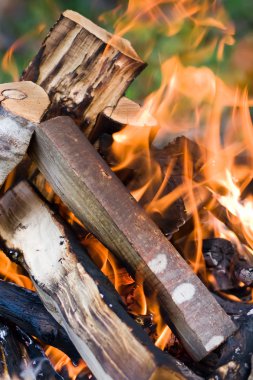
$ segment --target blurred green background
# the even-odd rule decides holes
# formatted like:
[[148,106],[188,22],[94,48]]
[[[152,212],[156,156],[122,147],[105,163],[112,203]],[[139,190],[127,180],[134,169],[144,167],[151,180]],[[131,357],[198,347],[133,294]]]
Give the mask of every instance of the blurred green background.
[[[224,52],[224,58],[221,62],[217,58],[217,51],[214,50],[212,54],[206,53],[192,56],[192,46],[187,40],[192,30],[192,25],[189,21],[184,23],[184,27],[177,33],[171,36],[166,36],[162,27],[156,23],[150,28],[140,28],[126,35],[142,58],[148,62],[148,67],[129,89],[128,94],[131,98],[141,101],[143,97],[159,86],[161,77],[160,72],[160,63],[176,53],[185,64],[198,66],[205,65],[210,67],[228,82],[242,86],[247,85],[251,94],[253,88],[252,84],[253,70],[253,0],[216,0],[217,3],[221,3],[227,12],[227,17],[231,18],[235,25],[236,35],[236,43],[232,46],[226,46]],[[0,61],[2,61],[5,53],[14,42],[15,46],[14,59],[17,66],[17,72],[12,62],[5,59],[0,70],[0,83],[11,81],[19,76],[38,50],[40,45],[49,29],[59,17],[61,10],[72,9],[77,11],[111,31],[113,30],[113,25],[120,13],[104,17],[102,22],[98,16],[113,9],[117,6],[121,6],[121,13],[127,5],[127,1],[103,0],[0,0]],[[201,47],[204,53],[204,48],[221,32],[212,29],[204,39]],[[11,75],[8,71],[12,71]]]

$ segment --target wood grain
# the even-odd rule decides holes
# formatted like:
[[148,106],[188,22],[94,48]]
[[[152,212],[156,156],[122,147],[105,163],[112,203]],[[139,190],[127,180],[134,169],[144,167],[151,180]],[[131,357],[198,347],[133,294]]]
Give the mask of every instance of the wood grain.
[[59,115],[70,115],[84,129],[87,136],[91,133],[99,113],[107,107],[115,107],[117,103],[133,80],[145,66],[127,40],[112,35],[74,11],[65,11],[58,21],[51,30],[37,55],[25,71],[22,78],[26,80],[30,80],[40,85],[49,95],[51,102],[50,108],[46,115],[46,119]]
[[150,380],[173,379],[178,380],[198,378],[181,363],[157,349],[151,342],[146,334],[125,311],[119,298],[112,286],[101,272],[97,269],[83,249],[76,241],[60,220],[56,218],[48,207],[35,193],[27,183],[22,182],[13,189],[7,192],[0,201],[0,235],[9,249],[15,248],[22,252],[26,267],[32,278],[40,296],[48,310],[59,323],[63,326],[82,357],[98,380],[112,379],[119,380]]
[[225,340],[235,329],[233,323],[213,298],[205,287],[172,245],[130,195],[120,181],[114,174],[70,118],[64,117],[59,117],[43,123],[36,131],[29,150],[29,154],[55,191],[67,206],[99,240],[124,262],[134,275],[139,271],[139,276],[143,276],[147,289],[156,291],[166,320],[172,322],[179,336],[188,352],[193,358],[200,360]]

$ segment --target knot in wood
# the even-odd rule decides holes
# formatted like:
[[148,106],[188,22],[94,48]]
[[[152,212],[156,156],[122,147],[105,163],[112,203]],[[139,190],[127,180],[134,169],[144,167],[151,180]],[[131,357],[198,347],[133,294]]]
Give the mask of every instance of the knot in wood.
[[0,97],[0,101],[7,99],[22,100],[28,97],[27,96],[24,92],[20,91],[22,90],[14,89],[5,89],[7,90],[3,90],[1,94],[3,97],[4,98]]

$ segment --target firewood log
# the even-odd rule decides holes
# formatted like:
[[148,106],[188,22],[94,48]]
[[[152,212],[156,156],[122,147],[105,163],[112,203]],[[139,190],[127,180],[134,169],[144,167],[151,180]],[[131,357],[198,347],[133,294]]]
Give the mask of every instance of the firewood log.
[[156,291],[166,320],[170,319],[189,354],[195,359],[200,360],[221,343],[234,331],[234,325],[212,297],[205,287],[172,245],[130,195],[120,181],[114,174],[69,117],[59,117],[43,123],[37,130],[29,150],[29,154],[43,174],[66,205],[101,242],[127,264],[133,274],[139,273],[144,279],[147,289]]
[[40,121],[49,104],[49,99],[43,89],[31,82],[18,82],[14,83],[0,84],[0,187],[2,186],[7,176],[18,163],[20,163],[25,154],[33,132],[37,123]]
[[64,114],[69,115],[79,124],[81,124],[87,136],[91,133],[99,113],[107,107],[115,107],[117,103],[133,80],[145,66],[128,41],[117,36],[112,35],[76,12],[66,10],[50,32],[43,43],[41,49],[25,71],[22,80],[30,80],[40,85],[49,95],[51,102],[50,110],[46,113],[46,118]]
[[54,216],[47,206],[35,193],[27,183],[22,182],[13,189],[8,191],[0,201],[0,234],[9,249],[17,249],[22,253],[27,270],[30,274],[41,298],[47,309],[65,329],[82,357],[98,380],[111,379],[119,380],[134,379],[142,380],[183,379],[194,379],[198,378],[181,363],[156,348],[142,329],[125,311],[118,296],[112,286],[106,278],[91,261],[81,246],[76,242],[62,222]]
[[148,111],[144,111],[141,106],[137,103],[125,97],[122,97],[117,104],[115,108],[113,107],[106,107],[100,115],[98,116],[97,121],[90,135],[89,139],[93,145],[100,135],[104,132],[112,134],[113,133],[120,130],[123,126],[128,125],[139,127],[154,127],[157,125],[157,121],[155,119]]
[[69,339],[65,331],[48,312],[44,306],[36,293],[5,281],[0,281],[0,316],[7,321],[15,324],[21,328],[27,333],[38,338],[44,343],[55,347],[66,353],[74,361],[78,360],[80,356]]

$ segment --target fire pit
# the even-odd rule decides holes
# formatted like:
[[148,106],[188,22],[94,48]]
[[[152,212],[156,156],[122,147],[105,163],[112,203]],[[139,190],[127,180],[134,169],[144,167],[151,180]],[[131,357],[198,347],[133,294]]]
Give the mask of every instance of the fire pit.
[[[50,31],[37,54],[25,70],[20,81],[0,85],[0,242],[1,246],[0,319],[1,374],[2,378],[151,380],[183,379],[247,379],[251,376],[253,315],[252,298],[253,273],[252,174],[252,129],[247,94],[230,88],[208,68],[185,67],[178,57],[169,58],[162,66],[163,76],[160,89],[149,95],[141,107],[125,96],[126,90],[146,65],[123,35],[123,31],[113,35],[76,12],[68,10],[64,12]],[[195,25],[212,26],[222,30],[223,36],[218,46],[218,55],[234,34],[218,20],[208,18],[196,9],[184,7],[187,17],[194,17]],[[152,3],[153,12],[161,7]]]

